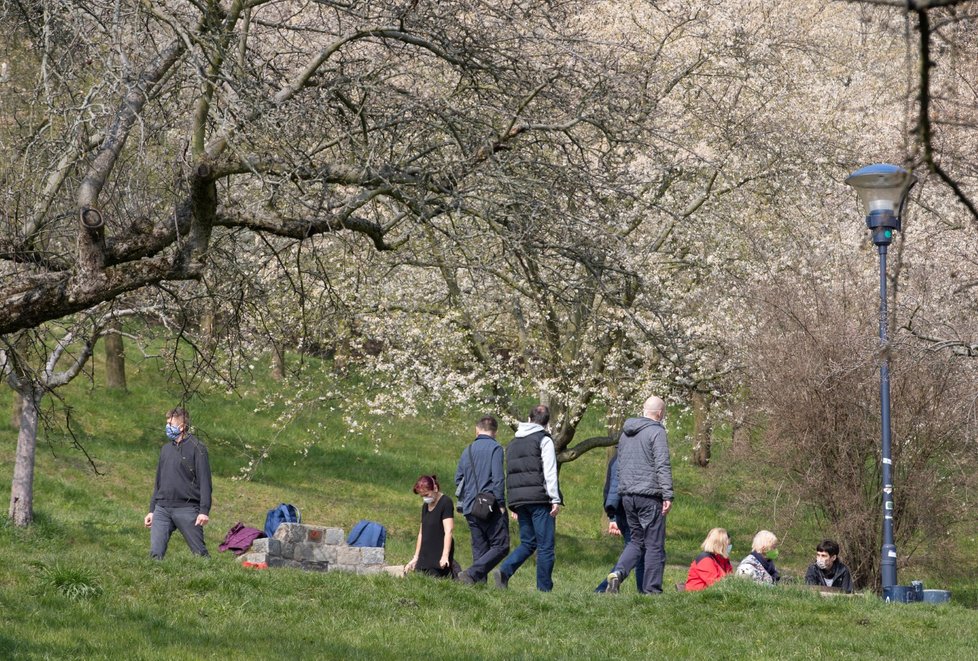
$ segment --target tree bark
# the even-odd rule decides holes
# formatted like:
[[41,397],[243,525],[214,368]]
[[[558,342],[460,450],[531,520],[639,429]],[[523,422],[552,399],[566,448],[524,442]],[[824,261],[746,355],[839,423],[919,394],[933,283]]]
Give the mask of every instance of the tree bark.
[[33,517],[33,483],[37,433],[39,395],[33,392],[21,393],[23,403],[13,477],[11,488],[11,496],[8,514],[11,522],[16,526],[25,527],[31,524]]
[[692,405],[694,420],[694,435],[693,458],[696,465],[703,467],[708,466],[711,458],[712,428],[709,418],[709,395],[696,390],[692,394]]
[[[117,332],[110,332],[105,335],[104,341],[106,382],[107,389],[125,391],[127,388],[125,366],[124,344],[122,336]],[[109,330],[119,331],[122,325],[116,322],[109,326]]]
[[23,401],[20,393],[15,391],[12,401],[12,407],[11,424],[14,429],[20,429],[21,418],[23,407]]
[[285,372],[285,348],[277,342],[272,344],[272,364],[271,375],[273,380],[278,381],[284,380]]

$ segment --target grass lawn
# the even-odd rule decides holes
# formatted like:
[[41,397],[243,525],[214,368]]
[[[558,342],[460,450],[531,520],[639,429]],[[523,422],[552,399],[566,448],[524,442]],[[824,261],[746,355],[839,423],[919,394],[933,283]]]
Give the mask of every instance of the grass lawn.
[[[443,410],[348,433],[332,401],[311,404],[283,427],[274,426],[282,408],[262,406],[263,397],[274,385],[260,378],[233,395],[215,391],[189,405],[210,452],[215,478],[215,500],[207,536],[211,559],[193,558],[177,534],[163,563],[148,559],[148,531],[143,527],[166,411],[176,397],[151,362],[130,363],[130,393],[110,393],[102,390],[98,363],[94,383],[77,382],[64,392],[74,410],[74,431],[98,464],[97,476],[57,432],[39,445],[35,497],[36,524],[24,531],[0,519],[0,659],[164,659],[309,657],[335,659],[704,658],[924,657],[973,658],[978,622],[973,581],[902,572],[901,583],[920,576],[929,586],[952,588],[955,600],[949,605],[888,605],[871,595],[829,599],[792,586],[770,589],[730,580],[699,594],[668,591],[658,598],[639,598],[630,578],[618,597],[591,592],[615,561],[622,542],[605,534],[600,499],[606,453],[599,450],[563,467],[560,477],[568,506],[559,517],[554,592],[536,593],[532,561],[523,567],[504,592],[413,576],[403,579],[240,568],[233,556],[216,552],[224,533],[238,520],[261,528],[266,510],[282,501],[297,504],[306,522],[349,528],[362,517],[380,521],[388,527],[388,563],[401,564],[410,558],[419,520],[420,500],[409,491],[418,474],[435,472],[449,485],[460,451],[471,438],[475,411]],[[731,505],[738,489],[775,489],[777,477],[695,468],[683,460],[682,430],[672,429],[677,504],[669,518],[667,586],[681,581],[707,529],[720,524],[731,530],[737,560],[749,550],[750,538],[759,526],[781,532],[769,513]],[[790,576],[803,573],[819,533],[795,521],[778,563]],[[0,489],[9,494],[16,435],[5,414],[0,425]],[[456,554],[465,566],[470,556],[466,526],[457,518]],[[250,481],[237,479],[241,468],[271,444]],[[0,396],[0,410],[9,410],[9,392]]]

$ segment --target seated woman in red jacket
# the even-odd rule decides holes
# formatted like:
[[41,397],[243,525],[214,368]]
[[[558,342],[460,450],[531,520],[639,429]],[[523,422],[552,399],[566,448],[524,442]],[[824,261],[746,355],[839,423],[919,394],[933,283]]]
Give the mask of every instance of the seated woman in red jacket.
[[701,547],[704,551],[692,563],[689,570],[685,587],[686,591],[696,591],[705,589],[721,578],[732,572],[732,566],[729,560],[729,555],[731,548],[729,537],[726,530],[721,528],[715,528],[710,531]]

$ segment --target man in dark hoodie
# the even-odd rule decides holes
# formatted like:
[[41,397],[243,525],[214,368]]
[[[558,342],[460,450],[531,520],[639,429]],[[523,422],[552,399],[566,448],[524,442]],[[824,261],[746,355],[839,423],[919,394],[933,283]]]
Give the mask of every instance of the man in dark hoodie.
[[643,592],[647,594],[661,593],[665,558],[664,548],[666,515],[671,507],[673,496],[672,477],[666,431],[663,423],[665,404],[661,398],[652,395],[644,404],[642,417],[626,419],[618,446],[618,489],[632,536],[608,577],[607,593],[617,593],[622,581],[640,562],[644,562]]
[[180,531],[194,555],[209,556],[204,541],[203,526],[209,522],[209,512],[211,504],[211,474],[206,447],[190,431],[190,417],[185,409],[178,407],[168,412],[165,432],[169,441],[161,449],[149,511],[144,520],[145,526],[151,529],[151,558],[162,559],[165,554],[170,537],[175,530]]

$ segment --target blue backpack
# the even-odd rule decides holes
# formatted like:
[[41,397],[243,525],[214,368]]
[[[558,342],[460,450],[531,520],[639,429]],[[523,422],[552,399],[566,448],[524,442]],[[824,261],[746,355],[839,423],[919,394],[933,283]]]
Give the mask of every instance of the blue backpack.
[[378,523],[361,519],[353,528],[347,538],[347,543],[349,546],[370,547],[384,547],[386,539],[386,530],[384,526]]
[[301,516],[299,511],[294,505],[282,503],[268,511],[266,518],[264,529],[265,535],[270,538],[274,536],[276,530],[281,523],[301,523]]

